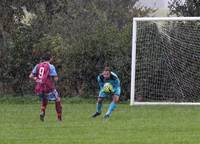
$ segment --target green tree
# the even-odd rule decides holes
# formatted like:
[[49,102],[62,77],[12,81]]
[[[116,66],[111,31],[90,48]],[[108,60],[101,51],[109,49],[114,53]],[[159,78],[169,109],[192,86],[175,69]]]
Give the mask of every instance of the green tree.
[[188,16],[192,17],[193,16],[200,16],[200,3],[199,5],[200,1],[198,0],[185,0],[185,2],[184,2],[181,0],[170,0],[169,3],[170,15],[174,15],[174,14],[178,16],[186,16],[184,17]]
[[[96,75],[102,70],[103,66],[107,63],[117,72],[122,81],[123,93],[127,98],[129,97],[130,83],[131,51],[131,40],[132,16],[145,16],[154,11],[151,8],[135,7],[137,0],[83,0],[41,0],[21,0],[17,1],[13,0],[2,0],[0,12],[0,28],[1,32],[0,37],[0,41],[2,44],[0,61],[3,66],[0,71],[1,73],[0,79],[3,84],[8,85],[8,91],[22,94],[32,87],[32,83],[30,83],[27,77],[32,68],[39,60],[40,55],[44,52],[51,52],[55,57],[54,63],[58,70],[60,78],[58,86],[62,95],[69,96],[88,96],[96,94],[96,90],[98,87],[96,81]],[[15,73],[19,68],[20,70]]]

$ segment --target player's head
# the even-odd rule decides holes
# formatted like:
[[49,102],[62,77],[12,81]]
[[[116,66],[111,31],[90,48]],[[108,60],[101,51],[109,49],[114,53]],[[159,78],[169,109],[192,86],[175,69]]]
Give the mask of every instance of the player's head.
[[111,71],[109,67],[106,66],[103,71],[102,76],[103,74],[104,79],[109,79],[111,75]]
[[41,57],[41,61],[51,61],[52,58],[50,54],[48,53],[47,53],[43,54],[43,56]]

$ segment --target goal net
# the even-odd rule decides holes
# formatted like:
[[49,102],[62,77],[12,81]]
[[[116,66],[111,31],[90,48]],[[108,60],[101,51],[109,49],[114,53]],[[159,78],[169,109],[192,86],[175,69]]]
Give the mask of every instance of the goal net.
[[131,105],[136,104],[200,104],[200,17],[175,17],[157,18],[133,18],[133,27],[132,50],[132,62],[131,95]]

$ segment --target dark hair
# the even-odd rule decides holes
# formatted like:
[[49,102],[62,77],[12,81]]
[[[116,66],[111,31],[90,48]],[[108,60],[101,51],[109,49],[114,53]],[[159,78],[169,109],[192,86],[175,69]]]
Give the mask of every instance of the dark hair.
[[110,67],[106,66],[106,68],[105,66],[103,71],[109,71],[110,72],[111,71]]
[[51,55],[48,53],[46,53],[42,55],[41,60],[44,61],[49,61],[51,59]]

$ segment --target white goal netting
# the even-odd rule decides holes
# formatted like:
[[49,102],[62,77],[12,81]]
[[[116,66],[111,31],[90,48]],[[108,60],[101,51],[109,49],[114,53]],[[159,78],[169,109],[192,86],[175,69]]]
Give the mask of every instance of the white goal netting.
[[132,68],[132,77],[131,104],[138,102],[139,103],[146,103],[144,102],[153,103],[199,103],[200,101],[200,18],[192,19],[188,18],[178,19],[172,18],[166,19],[155,19],[151,20],[150,18],[146,20],[140,19],[134,20],[133,33],[133,45]]

